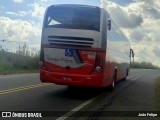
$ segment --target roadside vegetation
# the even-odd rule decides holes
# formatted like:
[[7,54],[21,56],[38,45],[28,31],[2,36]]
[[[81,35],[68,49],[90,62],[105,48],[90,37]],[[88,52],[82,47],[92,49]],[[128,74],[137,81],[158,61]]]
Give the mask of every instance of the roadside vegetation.
[[34,51],[32,52],[31,53],[25,43],[23,46],[19,46],[19,49],[16,50],[15,53],[8,52],[3,49],[0,49],[0,74],[8,74],[21,73],[38,72],[39,54],[40,53],[35,53]]
[[135,63],[131,63],[131,68],[136,68],[149,69],[158,69],[160,68],[156,66],[151,63],[147,62],[133,62]]
[[155,90],[156,98],[158,105],[159,111],[160,109],[160,75],[157,79],[156,83],[155,87],[156,86]]

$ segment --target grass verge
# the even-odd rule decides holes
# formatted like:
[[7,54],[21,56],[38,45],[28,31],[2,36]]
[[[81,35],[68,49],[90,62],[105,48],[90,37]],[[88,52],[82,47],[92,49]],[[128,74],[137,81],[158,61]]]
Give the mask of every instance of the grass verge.
[[22,70],[24,69],[7,69],[9,70],[6,69],[4,70],[0,70],[0,75],[5,75],[12,74],[16,74],[29,73],[38,73],[40,71],[36,69]]
[[156,98],[158,105],[159,111],[160,109],[160,76],[157,78],[155,91],[156,97]]

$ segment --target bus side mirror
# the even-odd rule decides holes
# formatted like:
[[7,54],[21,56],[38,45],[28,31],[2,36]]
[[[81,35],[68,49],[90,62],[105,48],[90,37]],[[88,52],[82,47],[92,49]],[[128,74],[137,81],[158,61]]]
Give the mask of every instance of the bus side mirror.
[[130,49],[130,57],[134,58],[135,54],[133,49]]
[[108,30],[111,30],[111,21],[112,20],[108,19]]
[[134,49],[130,49],[130,66],[132,62],[132,58],[133,58],[133,62],[134,64],[134,60],[135,54],[133,50]]

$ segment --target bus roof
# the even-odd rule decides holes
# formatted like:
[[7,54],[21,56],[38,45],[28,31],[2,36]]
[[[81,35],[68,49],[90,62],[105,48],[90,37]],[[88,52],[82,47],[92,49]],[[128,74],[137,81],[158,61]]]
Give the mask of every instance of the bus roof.
[[48,7],[55,7],[53,6],[60,7],[64,7],[62,6],[71,7],[81,7],[94,8],[101,8],[99,6],[87,5],[73,4],[54,4],[56,5],[52,5]]

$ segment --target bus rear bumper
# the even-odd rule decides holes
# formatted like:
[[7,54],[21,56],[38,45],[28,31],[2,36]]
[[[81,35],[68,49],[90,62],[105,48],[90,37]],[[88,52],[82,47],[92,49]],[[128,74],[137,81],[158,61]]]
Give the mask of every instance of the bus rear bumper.
[[49,71],[42,69],[40,69],[40,80],[45,83],[53,83],[61,85],[77,86],[95,87],[103,87],[103,74],[101,73],[91,75],[87,75],[71,74],[60,73],[50,72]]

